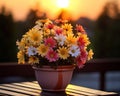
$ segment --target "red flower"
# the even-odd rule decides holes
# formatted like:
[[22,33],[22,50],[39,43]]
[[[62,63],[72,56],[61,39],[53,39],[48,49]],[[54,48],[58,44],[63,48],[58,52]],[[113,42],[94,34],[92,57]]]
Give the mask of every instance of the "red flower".
[[86,33],[82,26],[80,25],[76,25],[76,29],[77,31],[82,33],[85,34]]
[[47,26],[48,29],[53,29],[54,25],[55,24],[49,23]]
[[69,21],[66,20],[58,19],[57,19],[55,21],[56,24],[64,24]]
[[78,43],[79,47],[84,47],[90,44],[89,40],[86,34],[81,34],[79,38],[78,39]]
[[51,49],[52,50],[49,50],[46,56],[46,58],[50,61],[48,62],[52,62],[58,60],[58,54],[56,52]]
[[81,52],[81,54],[76,58],[77,64],[79,68],[83,67],[87,59],[87,54],[88,54],[86,50],[82,49]]
[[63,31],[63,29],[58,27],[56,28],[55,29],[56,34],[58,34],[58,35],[62,33]]
[[54,39],[50,37],[51,38],[47,38],[44,40],[45,44],[46,45],[52,48],[54,48],[56,45],[56,41]]
[[85,46],[86,42],[84,39],[84,37],[80,36],[78,40],[78,44],[80,48],[82,47],[83,48]]

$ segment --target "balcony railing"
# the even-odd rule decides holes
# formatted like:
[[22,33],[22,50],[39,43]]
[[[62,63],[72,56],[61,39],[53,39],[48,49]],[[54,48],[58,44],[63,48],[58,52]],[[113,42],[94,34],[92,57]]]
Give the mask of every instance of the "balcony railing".
[[[83,73],[83,72],[87,73],[92,72],[98,72],[100,76],[100,90],[105,90],[106,78],[106,74],[107,72],[116,71],[120,71],[120,59],[94,59],[88,62],[87,63],[84,68],[80,69],[80,70],[76,68],[74,72],[76,73],[77,72]],[[15,63],[0,63],[0,77],[1,77],[5,78],[3,77],[13,76],[28,77],[35,77],[34,75],[34,71],[31,66],[32,65],[25,64],[21,65],[23,64],[17,64],[17,62],[13,62]]]

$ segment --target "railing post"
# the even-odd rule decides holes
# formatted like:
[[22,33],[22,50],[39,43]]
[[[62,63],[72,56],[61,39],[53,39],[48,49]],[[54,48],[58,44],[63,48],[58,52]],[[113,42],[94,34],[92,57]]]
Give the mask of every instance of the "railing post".
[[105,73],[106,75],[105,71],[101,71],[103,72],[100,72],[100,90],[103,90],[104,92],[105,89],[106,84],[105,86],[106,82]]

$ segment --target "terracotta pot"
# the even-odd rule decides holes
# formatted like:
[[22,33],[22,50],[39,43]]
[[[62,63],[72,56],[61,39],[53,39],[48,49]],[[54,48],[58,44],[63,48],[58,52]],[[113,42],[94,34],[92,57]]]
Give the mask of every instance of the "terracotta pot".
[[67,66],[60,66],[56,69],[52,68],[49,66],[43,66],[42,68],[34,67],[33,68],[35,71],[36,78],[39,84],[42,89],[42,91],[65,91],[65,90],[67,86],[70,82],[72,77],[73,71],[75,67],[71,65]]

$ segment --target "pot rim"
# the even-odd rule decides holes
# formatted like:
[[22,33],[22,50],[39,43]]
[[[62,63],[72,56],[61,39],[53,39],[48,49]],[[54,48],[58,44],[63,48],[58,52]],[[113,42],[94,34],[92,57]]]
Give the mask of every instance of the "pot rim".
[[35,66],[31,67],[35,70],[44,71],[70,71],[75,69],[75,65],[66,65],[64,66],[57,66],[57,68],[56,68],[49,66],[36,67]]

